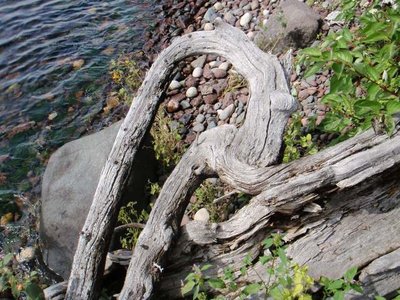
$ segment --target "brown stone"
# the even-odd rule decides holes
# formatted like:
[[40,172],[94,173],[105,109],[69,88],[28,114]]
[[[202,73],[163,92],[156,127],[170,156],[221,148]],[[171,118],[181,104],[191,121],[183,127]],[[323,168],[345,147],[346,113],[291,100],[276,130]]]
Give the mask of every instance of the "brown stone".
[[190,103],[193,107],[197,107],[201,105],[203,102],[202,96],[200,95],[196,96],[195,98],[191,99]]
[[224,70],[219,68],[215,68],[211,70],[211,71],[213,75],[216,79],[220,79],[226,77],[227,73],[226,70]]
[[35,121],[30,121],[25,123],[24,123],[16,126],[9,131],[7,135],[7,138],[11,138],[18,134],[29,130],[36,124]]
[[210,83],[206,83],[203,85],[199,86],[200,93],[204,96],[207,95],[212,94],[214,92],[213,85]]
[[298,96],[299,100],[303,100],[307,98],[309,95],[308,90],[306,89],[302,90],[298,93]]
[[173,99],[172,99],[167,103],[166,108],[167,112],[171,113],[175,112],[179,110],[179,102]]
[[208,104],[215,104],[217,102],[218,98],[216,94],[211,94],[204,96],[204,98],[203,98],[205,103]]
[[186,98],[186,97],[185,93],[181,93],[177,94],[171,97],[171,100],[175,100],[175,101],[179,102]]
[[203,72],[203,77],[207,79],[211,79],[212,77],[212,71],[211,73],[210,67],[207,63],[204,67]]
[[224,107],[226,107],[231,104],[234,103],[233,95],[232,92],[227,92],[229,93],[226,93],[222,101],[223,108]]
[[185,81],[185,86],[189,88],[190,87],[197,87],[199,83],[199,79],[194,77],[191,75],[189,75]]

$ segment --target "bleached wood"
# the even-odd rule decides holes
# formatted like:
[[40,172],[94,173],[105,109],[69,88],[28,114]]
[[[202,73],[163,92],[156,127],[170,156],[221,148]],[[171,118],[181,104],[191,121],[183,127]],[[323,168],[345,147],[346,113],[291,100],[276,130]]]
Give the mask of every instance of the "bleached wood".
[[[196,32],[177,39],[167,49],[162,52],[148,73],[119,132],[101,177],[91,209],[81,234],[70,277],[66,299],[93,299],[96,295],[107,249],[119,204],[119,199],[134,158],[150,125],[163,93],[170,81],[170,73],[178,62],[187,56],[209,53],[225,56],[248,82],[250,92],[246,119],[241,129],[231,125],[220,126],[202,133],[186,153],[164,185],[135,248],[119,299],[148,299],[154,294],[154,285],[165,272],[179,269],[176,279],[184,273],[193,261],[211,260],[218,266],[233,264],[236,268],[249,250],[255,258],[259,253],[261,241],[279,216],[296,213],[309,203],[317,200],[328,190],[341,190],[350,188],[399,164],[400,160],[400,135],[391,138],[369,131],[317,154],[288,164],[272,165],[279,162],[283,131],[291,113],[296,107],[296,103],[290,95],[284,70],[276,58],[259,50],[247,38],[244,33],[220,21],[216,21],[215,30],[210,32]],[[205,178],[218,176],[236,190],[254,195],[252,200],[229,220],[218,224],[190,223],[183,229],[179,241],[180,221],[193,191]],[[176,292],[180,281],[163,280],[163,289]],[[166,259],[168,253],[176,265],[170,267]]]

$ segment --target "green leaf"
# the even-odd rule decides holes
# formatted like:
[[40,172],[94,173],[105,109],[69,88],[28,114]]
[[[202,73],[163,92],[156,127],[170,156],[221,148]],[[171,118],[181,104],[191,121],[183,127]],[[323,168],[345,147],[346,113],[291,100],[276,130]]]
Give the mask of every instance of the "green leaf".
[[362,293],[363,291],[362,287],[358,284],[351,283],[353,284],[350,284],[351,289],[359,293]]
[[194,281],[191,280],[189,281],[181,288],[181,292],[183,296],[191,291],[192,291],[192,290],[196,284]]
[[368,44],[370,43],[374,43],[380,41],[385,41],[389,40],[388,36],[387,35],[384,31],[378,31],[371,34],[363,40],[363,42]]
[[342,279],[339,279],[335,280],[331,280],[328,284],[328,286],[327,286],[329,290],[334,291],[335,291],[342,288],[344,283],[344,281]]
[[205,271],[211,268],[213,266],[211,264],[207,264],[203,266],[202,266],[200,270],[203,271]]
[[376,99],[376,97],[378,93],[381,89],[378,85],[372,82],[371,82],[366,86],[367,88],[367,95],[368,99],[372,100]]
[[44,295],[42,290],[36,283],[32,283],[32,282],[28,284],[25,290],[25,292],[29,300],[40,300],[44,299]]
[[363,63],[354,63],[353,66],[356,71],[367,78],[367,79],[371,79],[374,81],[378,81],[380,77],[378,72],[373,68],[370,66]]
[[288,258],[286,254],[284,249],[280,248],[277,249],[278,255],[280,259],[283,264],[287,264],[288,262]]
[[13,253],[8,253],[8,254],[4,256],[2,262],[3,262],[3,266],[9,265],[8,264],[13,258]]
[[197,299],[199,298],[200,286],[198,285],[196,285],[194,289],[193,298],[193,299]]
[[347,282],[351,282],[354,278],[357,273],[357,267],[353,267],[351,268],[345,272],[344,277]]
[[343,73],[340,77],[338,74],[334,74],[331,79],[330,82],[330,93],[337,93],[341,92],[346,94],[351,92],[352,91],[354,87],[352,83],[352,79],[350,75],[343,75]]
[[346,63],[352,63],[353,61],[353,57],[350,51],[346,50],[341,50],[338,52],[334,53],[334,58],[338,59]]
[[309,47],[311,48],[306,48],[302,50],[300,54],[303,55],[308,55],[314,57],[320,57],[322,54],[321,50],[317,48]]
[[395,128],[395,122],[392,116],[390,115],[385,115],[384,122],[386,129],[386,130],[390,137],[394,132]]
[[248,285],[244,288],[243,293],[247,295],[251,295],[255,294],[261,290],[262,286],[260,284],[256,283],[253,283]]
[[226,286],[223,280],[218,278],[211,278],[207,280],[207,281],[211,288],[216,289],[222,289],[226,287]]
[[381,296],[375,296],[375,300],[385,300],[387,299]]
[[386,110],[389,115],[392,115],[396,113],[400,112],[400,102],[395,100],[390,100],[386,105]]
[[333,71],[339,76],[341,76],[343,73],[345,69],[345,65],[342,63],[333,63],[332,66]]
[[381,105],[380,103],[376,101],[364,100],[360,100],[356,102],[355,101],[354,107],[356,114],[360,116],[367,114],[365,113],[373,112],[376,114],[380,113]]
[[264,247],[264,248],[268,249],[269,248],[273,245],[274,241],[273,238],[269,238],[265,239],[262,243]]
[[344,300],[344,292],[342,291],[336,291],[334,294],[333,299],[336,300]]
[[307,78],[315,74],[321,70],[324,64],[324,62],[319,62],[315,63],[305,71],[303,77],[306,78]]

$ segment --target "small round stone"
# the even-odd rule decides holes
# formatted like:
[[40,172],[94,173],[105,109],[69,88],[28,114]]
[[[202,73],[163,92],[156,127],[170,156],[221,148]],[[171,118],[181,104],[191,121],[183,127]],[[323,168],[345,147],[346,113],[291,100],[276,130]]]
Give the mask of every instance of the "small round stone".
[[196,124],[192,129],[194,132],[199,133],[204,131],[205,129],[204,125],[202,124]]
[[240,19],[240,24],[242,27],[246,27],[250,22],[252,18],[252,14],[249,12],[245,13]]
[[214,30],[214,25],[211,23],[206,23],[204,26],[204,30],[206,31],[210,31]]
[[194,216],[194,220],[206,223],[208,222],[210,217],[209,213],[206,208],[200,208],[202,209],[198,210]]
[[214,76],[216,79],[220,79],[226,77],[227,73],[226,70],[219,68],[214,68],[216,69],[212,69],[212,72]]
[[217,11],[221,10],[222,8],[223,10],[223,4],[220,2],[216,2],[214,5],[214,9]]
[[230,63],[228,62],[224,62],[219,65],[219,69],[224,69],[222,70],[228,71],[228,70],[230,67]]
[[196,87],[190,87],[186,92],[186,96],[189,98],[193,98],[197,96],[198,92]]
[[167,103],[166,108],[167,112],[171,113],[176,112],[179,108],[179,102],[174,99],[171,100]]
[[169,86],[170,91],[171,90],[174,90],[180,88],[181,86],[180,82],[179,82],[176,80],[172,80]]
[[192,75],[193,77],[197,78],[201,77],[203,73],[203,69],[201,67],[197,67],[193,70]]
[[196,118],[195,120],[197,123],[201,123],[205,120],[205,116],[203,114],[199,114]]

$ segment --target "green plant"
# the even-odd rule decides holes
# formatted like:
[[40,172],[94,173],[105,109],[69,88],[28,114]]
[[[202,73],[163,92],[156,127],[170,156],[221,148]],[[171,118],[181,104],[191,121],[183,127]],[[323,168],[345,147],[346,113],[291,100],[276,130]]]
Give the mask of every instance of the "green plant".
[[[135,202],[129,202],[127,205],[122,207],[119,212],[118,217],[118,221],[122,224],[140,223],[144,223],[148,220],[149,212],[143,209],[139,214],[135,207],[137,203]],[[141,231],[141,228],[128,228],[124,235],[120,237],[120,241],[123,248],[128,249],[132,249],[137,242],[139,235]]]
[[[240,270],[240,277],[237,277],[234,272],[230,267],[225,268],[222,274],[216,277],[205,274],[213,265],[207,264],[202,267],[196,266],[193,267],[193,272],[186,277],[185,282],[181,290],[182,294],[185,295],[191,292],[193,293],[193,299],[199,299],[203,300],[210,299],[225,299],[223,295],[230,293],[242,299],[255,294],[260,294],[276,300],[312,300],[311,288],[314,284],[314,280],[308,273],[307,266],[302,266],[292,261],[287,257],[281,234],[272,234],[271,237],[263,241],[264,250],[264,254],[256,259],[252,259],[251,255],[247,255]],[[361,289],[354,280],[357,270],[353,268],[346,272],[343,278],[336,280],[332,280],[325,278],[321,278],[321,285],[323,289],[323,299],[333,296],[333,299],[343,299],[340,297],[350,290],[361,291]],[[262,278],[253,266],[257,263],[264,265],[268,274],[267,279]],[[260,280],[257,282],[249,282],[244,279],[250,270],[255,271]]]
[[226,210],[227,203],[223,203],[219,204],[214,203],[214,200],[222,195],[223,191],[222,187],[212,183],[208,181],[205,181],[195,190],[194,194],[196,198],[196,202],[192,204],[191,212],[195,212],[204,207],[210,214],[210,218],[211,222],[217,222],[222,220],[222,216],[224,213],[225,208]]
[[[300,114],[297,113],[292,115],[291,119],[287,126],[283,140],[284,140],[285,146],[283,157],[283,162],[287,163],[293,160],[295,160],[303,156],[317,153],[319,149],[316,144],[312,141],[312,137],[310,133],[303,134],[302,129],[301,118]],[[310,123],[313,123],[313,120],[310,120]]]
[[0,259],[0,297],[7,297],[11,294],[15,299],[19,299],[38,300],[44,299],[44,295],[42,290],[38,283],[39,281],[37,272],[33,271],[28,274],[21,272],[16,271],[12,266],[14,255],[11,253],[7,253],[4,257]]
[[322,131],[340,133],[340,140],[354,135],[374,125],[377,132],[381,127],[390,134],[394,132],[396,124],[393,115],[400,112],[400,80],[399,76],[400,64],[400,10],[395,8],[396,4],[385,5],[380,1],[375,0],[366,8],[358,7],[360,1],[346,0],[342,2],[342,13],[340,17],[350,28],[343,28],[336,32],[331,32],[318,46],[302,50],[298,61],[306,67],[305,78],[322,70],[332,70],[333,74],[330,80],[329,91],[321,100],[331,108],[321,125]]
[[224,96],[228,93],[230,92],[231,93],[236,91],[247,86],[247,83],[244,77],[237,73],[231,73],[230,75],[229,73],[227,85],[223,91],[222,94]]
[[132,95],[140,86],[142,81],[143,73],[138,66],[135,60],[135,54],[125,54],[120,56],[116,59],[111,61],[109,68],[109,73],[113,82],[115,85],[116,93],[121,101],[131,105]]
[[181,141],[181,137],[177,129],[171,129],[170,122],[169,118],[165,114],[164,109],[161,107],[158,111],[154,122],[150,132],[153,138],[153,146],[157,160],[161,162],[163,168],[168,169],[176,165],[185,152],[186,148]]

